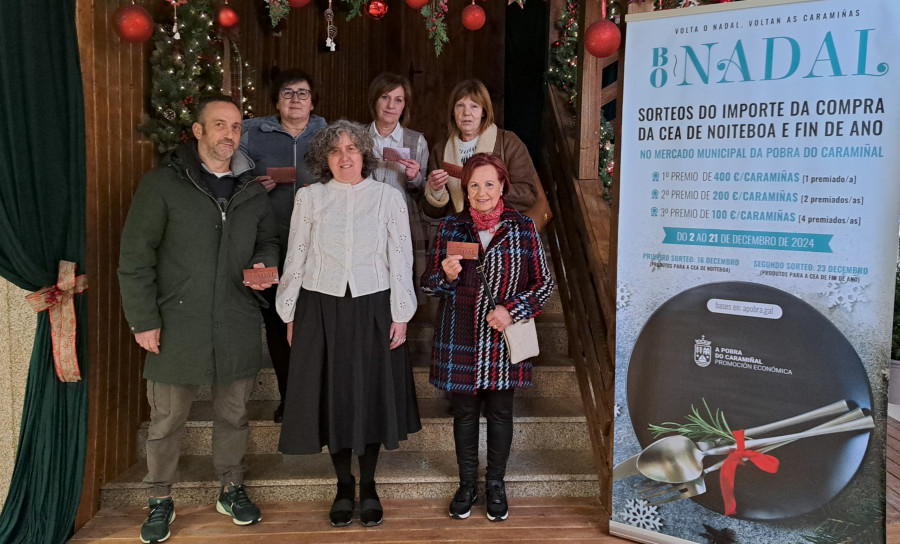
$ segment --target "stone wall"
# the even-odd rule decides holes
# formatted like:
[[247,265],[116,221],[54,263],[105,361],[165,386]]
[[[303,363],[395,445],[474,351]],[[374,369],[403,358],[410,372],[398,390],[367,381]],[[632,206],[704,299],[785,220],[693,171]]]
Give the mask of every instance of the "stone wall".
[[0,509],[5,501],[13,470],[18,441],[28,369],[36,326],[36,313],[29,307],[24,298],[27,293],[0,277]]

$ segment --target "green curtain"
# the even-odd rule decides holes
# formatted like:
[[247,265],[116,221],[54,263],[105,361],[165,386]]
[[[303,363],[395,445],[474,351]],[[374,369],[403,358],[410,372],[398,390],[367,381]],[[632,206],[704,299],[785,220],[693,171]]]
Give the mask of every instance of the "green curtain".
[[[76,261],[79,275],[84,272],[86,174],[83,95],[76,30],[76,0],[5,0],[0,21],[0,275],[28,292],[56,283],[59,260]],[[49,315],[45,310],[39,314],[27,381],[17,455],[9,492],[0,519],[0,543],[62,543],[71,535],[81,493],[85,459],[87,418],[87,307],[84,293],[75,297],[77,324],[77,350],[83,381],[65,385],[56,378],[52,355]]]

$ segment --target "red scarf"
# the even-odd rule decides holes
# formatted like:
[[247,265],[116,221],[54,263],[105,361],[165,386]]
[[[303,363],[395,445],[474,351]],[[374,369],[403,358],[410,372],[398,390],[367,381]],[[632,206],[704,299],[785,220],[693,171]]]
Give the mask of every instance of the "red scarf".
[[481,231],[486,230],[493,232],[495,227],[498,223],[504,209],[503,199],[500,198],[494,210],[486,214],[483,214],[470,207],[469,209],[477,230]]

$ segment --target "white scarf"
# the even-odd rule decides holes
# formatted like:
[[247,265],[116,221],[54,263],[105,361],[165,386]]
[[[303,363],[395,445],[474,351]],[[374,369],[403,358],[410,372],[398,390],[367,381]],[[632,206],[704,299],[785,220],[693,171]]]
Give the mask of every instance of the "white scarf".
[[[429,185],[425,196],[430,203],[438,207],[445,206],[451,200],[456,213],[461,212],[466,201],[466,196],[462,190],[461,179],[450,175],[446,186],[447,192],[442,191],[437,196]],[[491,124],[480,134],[474,153],[492,153],[496,144],[498,129],[495,124]],[[445,143],[443,158],[445,162],[462,167],[462,162],[459,157],[459,151],[456,144],[456,137],[452,137]]]

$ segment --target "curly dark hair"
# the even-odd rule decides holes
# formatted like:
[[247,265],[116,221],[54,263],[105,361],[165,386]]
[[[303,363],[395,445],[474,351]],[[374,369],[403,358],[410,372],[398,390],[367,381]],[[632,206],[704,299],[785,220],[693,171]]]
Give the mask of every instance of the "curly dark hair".
[[331,124],[317,133],[310,142],[308,151],[305,156],[306,165],[309,172],[318,183],[327,183],[334,177],[328,165],[328,155],[335,147],[339,141],[342,134],[347,134],[363,155],[362,175],[367,178],[377,166],[378,162],[373,151],[374,143],[366,128],[361,124],[342,119]]

